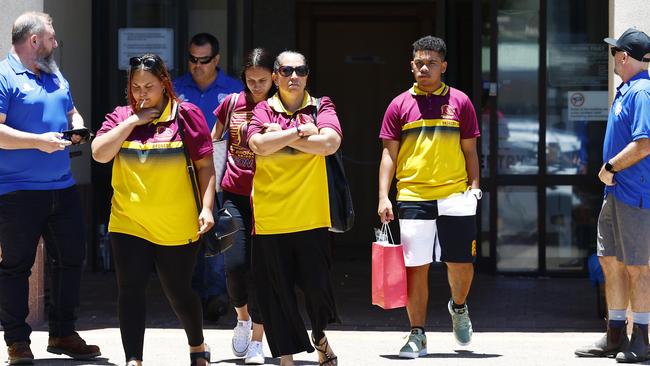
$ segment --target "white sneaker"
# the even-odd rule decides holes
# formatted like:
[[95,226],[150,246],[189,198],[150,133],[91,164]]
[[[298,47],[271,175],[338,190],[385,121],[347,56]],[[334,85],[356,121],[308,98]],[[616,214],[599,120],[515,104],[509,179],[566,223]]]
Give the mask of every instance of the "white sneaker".
[[249,345],[245,360],[245,364],[263,365],[265,361],[262,342],[256,341],[251,341]]
[[237,325],[234,329],[234,332],[231,345],[233,353],[236,357],[244,357],[247,353],[250,342],[252,332],[251,327],[252,323],[250,319],[247,321],[238,321]]

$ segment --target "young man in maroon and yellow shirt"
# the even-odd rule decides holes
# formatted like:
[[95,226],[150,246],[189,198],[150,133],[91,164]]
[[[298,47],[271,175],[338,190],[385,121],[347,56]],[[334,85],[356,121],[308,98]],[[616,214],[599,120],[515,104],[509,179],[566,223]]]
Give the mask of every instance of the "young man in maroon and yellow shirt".
[[408,302],[407,309],[411,327],[409,339],[399,352],[399,357],[414,358],[427,354],[426,337],[424,333],[428,296],[428,272],[431,261],[446,262],[452,298],[447,305],[452,318],[454,334],[457,342],[462,345],[469,344],[473,334],[466,301],[473,277],[473,263],[476,253],[476,203],[481,197],[476,139],[480,135],[474,108],[466,95],[442,82],[442,75],[446,70],[446,45],[441,38],[426,36],[416,41],[413,46],[412,72],[416,81],[410,89],[396,97],[387,108],[382,124],[380,137],[384,143],[379,175],[379,196],[378,213],[382,222],[386,223],[394,219],[393,209],[388,194],[394,174],[397,180],[397,206],[399,213],[401,237],[407,269]]

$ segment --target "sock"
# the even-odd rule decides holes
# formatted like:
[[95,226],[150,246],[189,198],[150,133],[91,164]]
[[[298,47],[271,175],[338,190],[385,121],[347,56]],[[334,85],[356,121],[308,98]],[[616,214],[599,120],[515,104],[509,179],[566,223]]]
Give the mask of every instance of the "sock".
[[460,310],[465,308],[466,304],[465,303],[458,305],[460,304],[456,304],[452,299],[452,310]]
[[425,334],[425,330],[424,327],[412,327],[411,330],[411,334]]
[[608,311],[609,327],[612,328],[621,328],[625,326],[626,322],[626,310],[615,310],[611,309],[609,310]]
[[634,325],[639,327],[641,331],[647,333],[648,331],[648,324],[650,321],[650,312],[633,312],[632,315],[633,315],[633,319]]

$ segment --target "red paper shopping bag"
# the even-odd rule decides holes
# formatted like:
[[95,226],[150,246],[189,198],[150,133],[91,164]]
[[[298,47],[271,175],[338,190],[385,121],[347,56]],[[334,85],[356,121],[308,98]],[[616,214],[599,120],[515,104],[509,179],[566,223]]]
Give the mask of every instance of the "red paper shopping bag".
[[392,244],[387,241],[385,242],[373,242],[372,247],[372,303],[386,309],[392,309],[406,306],[408,301],[407,292],[407,279],[402,246],[401,244]]

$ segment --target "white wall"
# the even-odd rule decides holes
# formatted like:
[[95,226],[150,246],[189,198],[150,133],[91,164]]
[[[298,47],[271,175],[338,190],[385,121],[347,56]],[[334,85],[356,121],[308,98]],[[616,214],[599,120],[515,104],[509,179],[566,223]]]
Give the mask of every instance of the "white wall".
[[43,11],[43,0],[24,0],[20,1],[8,0],[0,0],[0,7],[4,15],[0,19],[0,59],[4,59],[11,48],[11,31],[14,20],[23,13],[29,11]]
[[[650,35],[650,1],[646,0],[609,0],[609,37],[618,38],[627,28],[634,27],[643,31]],[[621,79],[614,74],[613,65],[613,59],[610,57],[609,68],[609,81],[610,101],[612,100],[617,86],[621,83]]]

